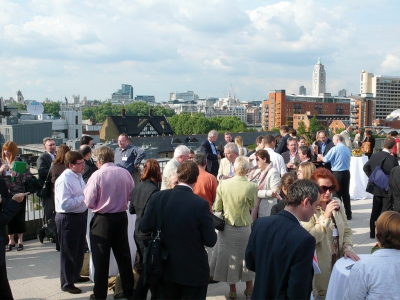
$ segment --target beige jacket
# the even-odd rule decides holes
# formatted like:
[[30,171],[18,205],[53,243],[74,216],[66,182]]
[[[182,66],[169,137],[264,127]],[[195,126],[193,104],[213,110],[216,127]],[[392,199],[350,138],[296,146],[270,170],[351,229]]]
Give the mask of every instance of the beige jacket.
[[[330,218],[326,218],[324,215],[324,211],[319,207],[316,214],[315,213],[309,222],[302,222],[303,227],[316,239],[316,250],[319,266],[321,270],[321,274],[314,275],[313,286],[313,293],[320,296],[324,299],[325,297],[331,273],[332,251],[332,237],[334,225]],[[338,212],[334,211],[333,214],[337,224],[339,235],[339,254],[342,258],[344,252],[349,252],[353,251],[352,246],[353,245],[352,238],[353,238],[351,228],[349,227],[345,213],[345,209],[342,203],[340,203],[340,209]]]

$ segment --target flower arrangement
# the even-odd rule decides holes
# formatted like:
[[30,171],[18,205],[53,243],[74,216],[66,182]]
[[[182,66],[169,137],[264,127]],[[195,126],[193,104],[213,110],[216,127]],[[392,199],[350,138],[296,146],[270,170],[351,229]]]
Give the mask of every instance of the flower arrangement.
[[371,254],[375,252],[377,250],[381,249],[379,242],[378,244],[377,242],[375,246],[371,248]]
[[361,149],[355,149],[353,150],[352,150],[351,154],[353,155],[351,156],[360,157],[363,155],[363,151],[362,153]]

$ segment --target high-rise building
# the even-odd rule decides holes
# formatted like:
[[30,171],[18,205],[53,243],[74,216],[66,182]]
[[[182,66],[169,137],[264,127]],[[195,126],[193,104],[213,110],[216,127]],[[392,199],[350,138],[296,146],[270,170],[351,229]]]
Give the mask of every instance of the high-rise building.
[[368,94],[354,95],[349,96],[350,100],[350,125],[355,129],[364,128],[367,126],[371,126],[373,122],[374,118],[374,102],[373,93]]
[[126,84],[122,84],[122,90],[121,88],[122,93],[125,93],[129,95],[129,99],[133,99],[133,87],[130,85]]
[[364,70],[362,70],[360,78],[360,93],[363,94],[372,93],[374,98],[375,106],[375,114],[374,119],[385,119],[393,111],[400,108],[400,76],[375,75],[372,73],[368,73]]
[[319,96],[325,93],[326,93],[326,73],[324,67],[325,66],[321,64],[321,59],[319,58],[317,63],[314,67],[313,73],[312,76],[312,96]]
[[275,128],[278,128],[283,125],[294,126],[294,116],[304,114],[312,116],[315,115],[322,126],[328,126],[334,119],[343,120],[348,120],[350,113],[350,98],[327,96],[328,95],[316,96],[290,95],[286,95],[285,90],[273,90],[269,92],[268,99],[263,101],[262,122],[262,126],[264,130]]
[[346,97],[346,89],[342,89],[338,92],[338,96],[341,97]]
[[171,92],[170,95],[170,101],[177,100],[191,101],[195,101],[199,100],[199,98],[197,94],[196,94],[192,91],[187,91],[183,92]]
[[300,86],[299,91],[299,95],[306,95],[306,88],[304,86]]

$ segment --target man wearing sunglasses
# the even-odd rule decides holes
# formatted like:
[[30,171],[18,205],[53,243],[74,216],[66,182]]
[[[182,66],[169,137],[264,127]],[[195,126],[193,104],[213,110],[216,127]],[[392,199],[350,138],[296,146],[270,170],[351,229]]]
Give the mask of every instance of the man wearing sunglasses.
[[352,217],[349,188],[350,188],[350,167],[351,151],[343,142],[343,136],[339,134],[333,135],[333,143],[336,147],[331,148],[328,153],[324,156],[321,154],[318,155],[318,161],[321,161],[325,163],[331,163],[332,172],[338,182],[339,186],[339,190],[336,192],[336,196],[343,202],[346,212],[347,219],[351,221]]

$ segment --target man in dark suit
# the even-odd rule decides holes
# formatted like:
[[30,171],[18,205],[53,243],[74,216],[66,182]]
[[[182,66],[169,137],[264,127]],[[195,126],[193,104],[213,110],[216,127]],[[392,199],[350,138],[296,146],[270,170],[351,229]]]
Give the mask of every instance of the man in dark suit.
[[275,148],[275,152],[281,154],[287,151],[288,151],[287,145],[287,141],[290,136],[288,132],[289,131],[289,127],[285,125],[284,125],[280,127],[280,132],[281,136],[282,136],[276,149]]
[[[392,169],[399,165],[397,158],[391,155],[393,148],[395,144],[395,140],[391,137],[387,137],[384,142],[382,151],[373,154],[368,162],[364,165],[363,169],[368,178],[373,173],[376,167],[380,166],[384,172],[384,173],[389,175]],[[391,210],[392,206],[389,195],[387,192],[376,187],[369,185],[366,190],[371,190],[373,194],[373,203],[370,220],[370,238],[375,238],[375,223],[381,213],[386,211]]]
[[232,142],[233,139],[231,133],[228,131],[227,130],[224,134],[224,141],[223,141],[219,144],[217,148],[218,151],[221,156],[221,158],[225,158],[224,152],[224,148],[226,144]]
[[163,278],[158,288],[158,299],[206,299],[207,287],[209,281],[210,271],[205,247],[214,247],[217,238],[211,217],[210,209],[207,201],[194,194],[192,190],[199,174],[198,166],[193,161],[184,161],[177,169],[179,183],[171,190],[166,190],[152,195],[145,213],[140,222],[140,231],[145,232],[155,232],[157,227],[156,206],[157,202],[161,201],[163,220],[162,218],[161,237],[162,243],[168,253],[164,266]]
[[92,158],[92,148],[88,145],[81,145],[79,149],[79,152],[83,155],[84,159],[85,166],[84,171],[82,175],[82,177],[85,183],[87,183],[88,180],[93,173],[98,170],[98,169]]
[[[326,155],[332,147],[334,147],[333,141],[330,139],[329,138],[327,132],[324,130],[322,130],[318,132],[317,136],[319,140],[316,144],[317,146],[318,152],[314,154],[315,158],[314,161],[318,160],[317,159],[317,155],[319,154],[322,154],[322,156],[326,156]],[[322,166],[330,170],[331,170],[331,163],[322,163]]]
[[6,198],[10,196],[6,185],[4,179],[0,179],[0,238],[0,299],[13,299],[12,293],[9,284],[7,276],[6,264],[5,259],[5,253],[3,232],[6,225],[11,220],[13,216],[17,214],[21,207],[19,203],[21,203],[26,195],[30,193],[20,193],[13,195],[12,200],[8,200],[6,204]]
[[388,193],[390,198],[390,202],[393,203],[393,210],[399,212],[400,212],[400,166],[393,168],[390,173],[389,182],[389,186]]
[[46,236],[51,239],[55,243],[55,210],[53,189],[53,185],[51,181],[51,174],[49,174],[50,169],[56,155],[56,146],[55,141],[51,138],[45,138],[43,142],[45,150],[39,157],[37,160],[37,165],[39,181],[43,184],[47,180],[48,193],[46,197],[41,198],[43,204],[44,210],[44,220],[45,224],[42,228],[38,230],[38,238],[42,244],[43,240]]
[[218,160],[222,158],[220,154],[218,154],[216,147],[214,143],[218,138],[218,132],[215,130],[211,130],[208,134],[208,139],[204,141],[201,145],[201,152],[205,153],[207,160],[207,162],[206,171],[214,175],[215,176],[217,176],[218,172],[219,164]]
[[301,225],[300,221],[308,222],[315,212],[319,202],[319,188],[317,184],[309,180],[297,180],[289,188],[284,210],[273,216],[257,219],[254,224],[245,253],[246,267],[256,273],[252,299],[309,299],[312,291],[313,269],[313,258],[316,241]]
[[282,157],[286,166],[286,171],[291,173],[296,174],[296,168],[300,163],[300,159],[298,155],[297,146],[298,146],[297,139],[293,137],[289,137],[287,140],[287,149],[290,151],[287,151],[281,154]]

